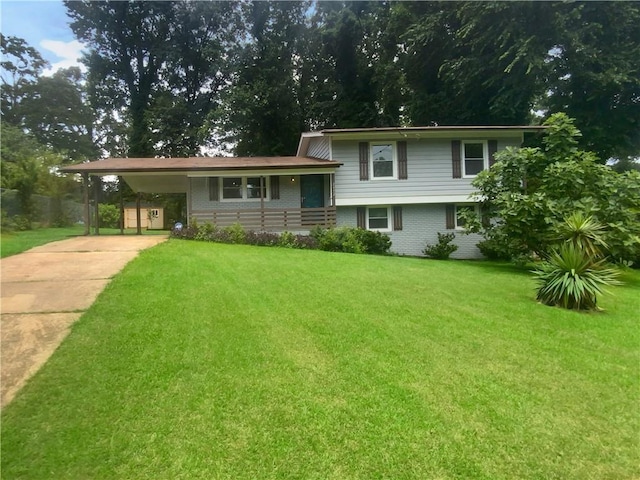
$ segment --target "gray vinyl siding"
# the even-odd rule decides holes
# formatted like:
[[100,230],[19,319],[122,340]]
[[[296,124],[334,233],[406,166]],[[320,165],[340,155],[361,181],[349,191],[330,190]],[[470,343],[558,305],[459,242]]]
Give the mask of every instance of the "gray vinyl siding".
[[[467,196],[474,191],[469,178],[453,179],[451,152],[451,139],[415,139],[407,141],[407,162],[408,178],[404,180],[360,180],[359,169],[358,141],[344,141],[334,140],[332,144],[332,159],[344,163],[336,172],[336,201],[353,198],[365,198],[378,199],[420,196],[430,195],[437,196],[458,195]],[[519,146],[520,138],[498,139],[498,151],[508,146]]]
[[[190,179],[190,205],[193,210],[206,210],[229,211],[256,208],[260,208],[260,201],[245,201],[239,202],[213,201],[209,200],[208,178],[200,177]],[[265,200],[264,204],[266,208],[300,208],[300,192],[299,177],[295,177],[295,182],[291,183],[291,176],[280,176],[280,199],[276,200]]]
[[315,158],[326,159],[328,160],[331,159],[331,149],[330,138],[326,137],[319,137],[315,138],[311,138],[309,144],[307,152],[307,156]]
[[[466,235],[459,231],[446,229],[445,216],[446,204],[425,204],[423,205],[406,205],[402,206],[403,229],[399,231],[385,232],[391,238],[392,244],[391,251],[400,255],[422,256],[422,252],[427,243],[436,244],[438,240],[437,233],[447,233],[454,232],[456,237],[453,243],[459,246],[458,250],[451,255],[452,258],[463,259],[472,259],[483,258],[476,245],[483,238],[476,234]],[[357,227],[357,207],[337,207],[337,226]]]

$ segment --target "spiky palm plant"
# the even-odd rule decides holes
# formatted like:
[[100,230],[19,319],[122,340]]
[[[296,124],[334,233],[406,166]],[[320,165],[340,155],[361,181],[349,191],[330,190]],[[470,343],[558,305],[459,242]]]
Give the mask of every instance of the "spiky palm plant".
[[578,211],[563,220],[565,221],[558,225],[558,239],[567,243],[573,244],[577,248],[582,251],[589,257],[598,258],[603,256],[603,252],[608,249],[608,245],[604,239],[605,227],[601,224],[590,215],[586,215],[582,212]]
[[609,266],[604,259],[596,259],[588,255],[585,251],[573,243],[564,243],[556,250],[552,252],[548,259],[534,273],[538,281],[537,299],[547,305],[560,306],[567,309],[584,310],[598,310],[597,302],[598,296],[604,292],[606,287],[619,284],[617,270]]

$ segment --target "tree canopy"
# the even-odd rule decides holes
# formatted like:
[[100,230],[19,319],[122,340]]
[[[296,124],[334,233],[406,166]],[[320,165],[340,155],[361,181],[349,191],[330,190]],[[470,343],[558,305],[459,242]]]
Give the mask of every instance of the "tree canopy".
[[[239,155],[294,154],[300,132],[319,128],[412,125],[506,125],[538,123],[558,112],[568,112],[584,135],[577,139],[582,148],[596,153],[601,164],[611,157],[620,159],[621,168],[634,167],[627,159],[640,154],[640,5],[636,2],[467,2],[295,1],[291,2],[93,1],[65,1],[74,34],[86,45],[87,82],[72,71],[40,78],[46,63],[35,49],[15,37],[2,37],[2,120],[30,130],[42,143],[67,152],[72,159],[96,155],[95,143],[102,154],[114,156],[179,156],[200,154],[205,149],[224,150],[229,143]],[[65,114],[59,105],[72,106]]]
[[612,157],[623,159],[640,154],[640,30],[640,6],[635,2],[379,2],[375,1],[199,2],[179,0],[164,2],[65,2],[76,34],[90,49],[85,61],[89,69],[88,85],[93,108],[99,113],[100,130],[111,130],[110,138],[120,138],[120,150],[131,155],[192,155],[205,146],[218,147],[229,141],[242,154],[293,153],[299,133],[306,129],[404,125],[505,125],[534,123],[566,110],[585,135],[579,139],[581,147],[597,153],[601,163]]

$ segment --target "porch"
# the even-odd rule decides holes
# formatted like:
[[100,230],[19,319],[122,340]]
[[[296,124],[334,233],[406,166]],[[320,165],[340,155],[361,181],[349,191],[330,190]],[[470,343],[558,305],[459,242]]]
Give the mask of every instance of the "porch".
[[193,210],[190,215],[200,224],[206,222],[222,227],[228,226],[238,223],[248,230],[263,231],[293,231],[308,230],[315,226],[320,226],[325,228],[334,227],[336,223],[336,206],[309,208],[265,208],[239,209],[231,211],[209,210]]

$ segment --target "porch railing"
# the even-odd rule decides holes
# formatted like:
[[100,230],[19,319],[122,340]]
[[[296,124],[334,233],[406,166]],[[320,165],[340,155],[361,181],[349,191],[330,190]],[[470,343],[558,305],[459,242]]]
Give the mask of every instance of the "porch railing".
[[261,209],[219,210],[193,210],[191,214],[200,224],[207,221],[217,226],[224,227],[238,223],[248,230],[263,231],[308,230],[317,225],[327,228],[336,225],[336,207],[325,207],[321,208],[295,208],[279,209],[269,208]]

